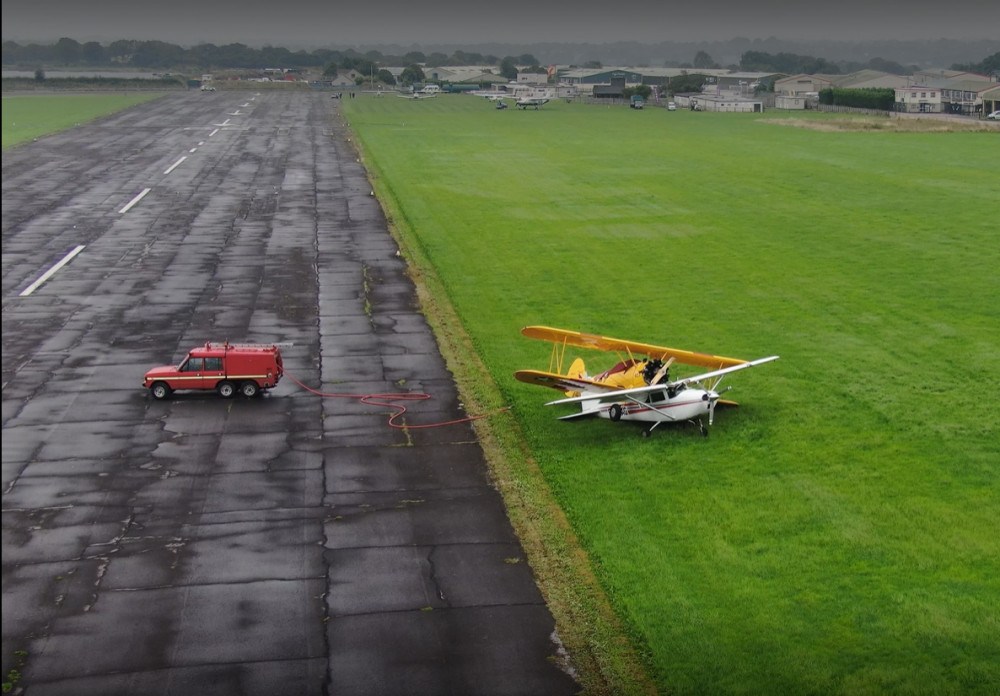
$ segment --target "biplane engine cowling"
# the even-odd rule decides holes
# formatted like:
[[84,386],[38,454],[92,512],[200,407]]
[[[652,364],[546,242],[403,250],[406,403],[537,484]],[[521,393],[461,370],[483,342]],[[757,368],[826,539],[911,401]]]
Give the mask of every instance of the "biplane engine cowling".
[[[642,376],[645,384],[650,385],[663,365],[663,362],[658,359],[649,359],[646,363],[642,371]],[[667,378],[666,374],[663,378]]]

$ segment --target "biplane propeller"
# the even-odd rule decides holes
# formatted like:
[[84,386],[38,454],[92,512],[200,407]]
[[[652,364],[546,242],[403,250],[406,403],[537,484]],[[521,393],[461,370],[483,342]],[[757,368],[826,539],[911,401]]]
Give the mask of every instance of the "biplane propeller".
[[[528,326],[521,331],[526,337],[549,341],[553,347],[548,371],[524,370],[514,372],[518,381],[556,389],[565,393],[567,397],[551,401],[545,405],[581,404],[581,412],[561,416],[560,421],[595,415],[614,421],[638,421],[652,424],[640,432],[646,437],[662,423],[689,422],[696,424],[703,435],[708,435],[702,418],[706,415],[710,426],[718,403],[736,405],[719,397],[731,388],[718,389],[721,382],[728,374],[776,360],[780,356],[772,356],[750,361],[670,348],[541,326]],[[613,367],[593,377],[587,374],[584,361],[577,357],[567,370],[563,371],[566,349],[570,346],[617,353],[619,360]],[[709,368],[710,371],[670,380],[670,370],[675,364]]]

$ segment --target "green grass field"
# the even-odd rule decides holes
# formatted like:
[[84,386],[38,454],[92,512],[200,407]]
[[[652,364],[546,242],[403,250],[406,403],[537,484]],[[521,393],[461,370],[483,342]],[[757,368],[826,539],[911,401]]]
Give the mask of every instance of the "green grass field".
[[8,96],[2,97],[2,145],[3,149],[101,117],[161,96],[157,94],[130,94],[126,95],[86,95]]
[[[428,261],[504,402],[514,405],[517,431],[574,528],[607,595],[662,693],[901,694],[982,694],[1000,692],[1000,401],[1000,250],[997,213],[1000,133],[824,132],[780,125],[769,115],[672,112],[551,102],[538,111],[496,111],[491,103],[465,95],[424,101],[360,98],[342,105],[410,255]],[[548,366],[549,346],[518,334],[528,324],[542,324],[749,359],[780,353],[782,360],[730,377],[740,408],[719,411],[708,439],[691,427],[660,427],[650,439],[639,438],[637,426],[597,421],[558,422],[559,411],[541,405],[559,394],[514,381],[513,370]],[[585,354],[592,374],[611,364],[597,353]]]

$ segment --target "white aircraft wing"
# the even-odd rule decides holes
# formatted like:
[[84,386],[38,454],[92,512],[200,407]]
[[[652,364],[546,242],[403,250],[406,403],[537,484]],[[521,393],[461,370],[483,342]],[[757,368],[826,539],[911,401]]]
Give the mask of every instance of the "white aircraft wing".
[[635,395],[664,390],[670,388],[689,384],[721,376],[744,369],[776,360],[781,356],[770,356],[765,358],[759,359],[669,382],[601,393],[590,393],[575,397],[566,398],[548,402],[544,405],[550,405],[576,403],[586,401],[627,398]]

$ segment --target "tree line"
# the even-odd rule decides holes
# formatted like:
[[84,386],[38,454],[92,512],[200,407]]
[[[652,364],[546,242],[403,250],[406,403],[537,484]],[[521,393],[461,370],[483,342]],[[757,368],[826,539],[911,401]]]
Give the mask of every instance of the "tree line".
[[386,55],[378,51],[359,52],[353,49],[344,50],[322,49],[292,51],[283,47],[267,46],[255,48],[239,43],[220,45],[205,43],[186,48],[176,44],[154,40],[119,40],[104,44],[94,41],[82,43],[70,38],[61,38],[53,44],[23,44],[8,40],[2,44],[2,63],[7,66],[21,66],[33,69],[40,66],[81,67],[125,66],[142,69],[193,69],[204,72],[220,69],[244,69],[253,67],[308,68],[326,68],[332,64],[341,69],[366,73],[379,66],[420,64],[431,67],[455,65],[539,66],[538,60],[531,54],[501,57],[457,50],[450,56],[439,52],[425,53],[414,50],[400,56]]
[[[856,63],[842,64],[811,56],[780,52],[776,54],[756,51],[747,51],[741,55],[740,69],[747,71],[793,74],[826,74],[833,75],[853,72],[863,69],[870,69],[898,75],[908,75],[918,70],[917,66],[904,66],[896,62],[876,57],[864,63]],[[1000,75],[1000,51],[979,61],[962,64],[953,64],[950,69],[989,75]]]
[[887,88],[828,88],[819,91],[818,100],[820,104],[831,105],[887,111],[893,110],[895,101],[895,90]]
[[[437,67],[463,65],[495,66],[498,74],[513,80],[519,70],[546,72],[533,54],[501,57],[456,49],[450,56],[438,51],[427,53],[415,50],[402,55],[385,54],[376,50],[367,51],[322,49],[292,51],[283,47],[267,46],[255,48],[239,43],[220,45],[205,42],[188,48],[162,41],[119,40],[104,44],[92,40],[84,43],[64,37],[52,44],[6,42],[2,43],[2,63],[7,66],[21,66],[32,69],[42,66],[91,67],[125,66],[141,69],[170,69],[206,72],[219,69],[276,68],[319,68],[329,75],[332,70],[354,70],[362,74],[369,74],[389,65]],[[790,74],[841,74],[867,68],[895,74],[911,74],[917,68],[877,57],[861,63],[834,62],[821,57],[785,52],[771,53],[749,49],[741,55],[739,64],[726,67],[736,70]],[[952,69],[991,75],[1000,74],[1000,51],[979,61],[952,65]],[[674,67],[695,68],[721,68],[705,50],[698,50],[692,62]],[[579,67],[601,69],[600,61],[587,61]]]

